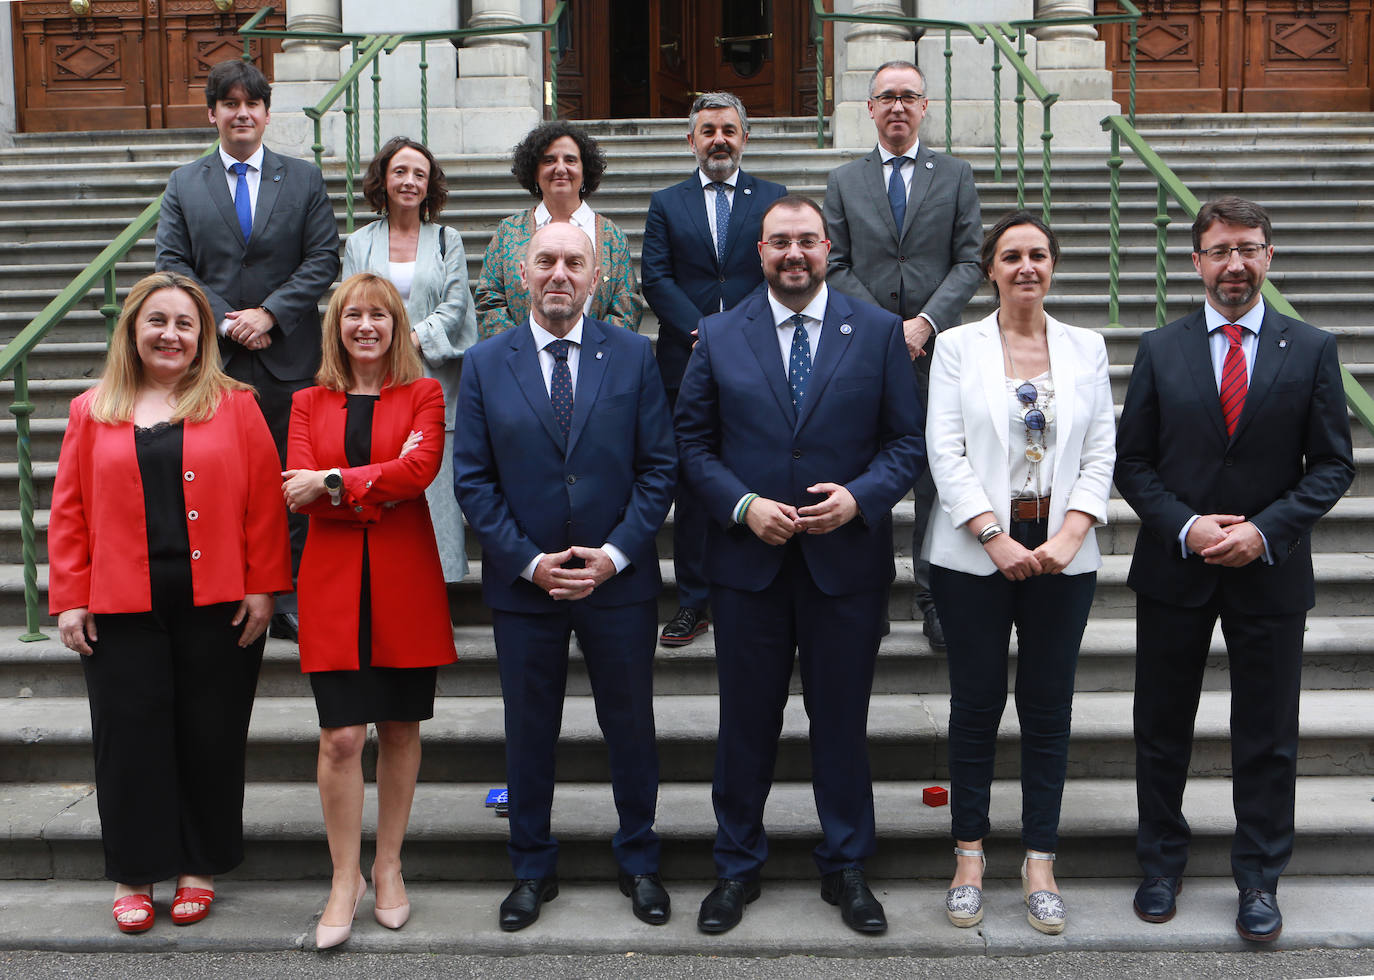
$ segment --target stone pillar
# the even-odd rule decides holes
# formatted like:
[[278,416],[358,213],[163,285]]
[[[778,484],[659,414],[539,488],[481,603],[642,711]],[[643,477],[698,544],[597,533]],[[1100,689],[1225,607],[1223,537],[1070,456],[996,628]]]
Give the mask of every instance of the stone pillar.
[[[1048,89],[1061,96],[1053,111],[1055,141],[1058,145],[1080,146],[1107,145],[1108,138],[1100,127],[1101,118],[1123,111],[1112,99],[1112,73],[1106,69],[1105,43],[1099,39],[1094,25],[1080,24],[1036,28],[1038,63],[1037,74]],[[1092,0],[1036,0],[1035,15],[1038,20],[1059,17],[1091,16],[1094,12]]]
[[6,56],[0,60],[0,147],[13,145],[13,137],[17,124],[17,104],[15,82],[14,60],[11,56],[14,51],[11,17],[7,16],[0,16],[0,51]]
[[[851,23],[844,32],[844,66],[836,65],[838,77],[832,123],[832,139],[834,147],[858,149],[871,147],[876,141],[876,131],[867,111],[868,86],[871,75],[878,66],[889,60],[915,60],[915,46],[907,29],[888,25]],[[906,13],[900,0],[853,0],[851,12],[857,15],[902,16]],[[843,6],[837,3],[837,13]]]
[[[339,45],[316,41],[286,41],[273,61],[273,78],[272,122],[266,140],[279,152],[305,157],[313,156],[314,131],[312,121],[300,111],[304,106],[314,106],[340,77]],[[341,0],[287,0],[286,25],[288,30],[338,32],[342,31]],[[343,125],[328,117],[323,134],[326,155],[342,151]]]
[[[543,116],[544,99],[542,34],[529,35],[509,34],[469,39],[458,53],[458,80],[456,96],[460,150],[472,153],[509,151]],[[542,19],[540,3],[517,0],[472,0],[470,19],[465,28],[511,26]]]

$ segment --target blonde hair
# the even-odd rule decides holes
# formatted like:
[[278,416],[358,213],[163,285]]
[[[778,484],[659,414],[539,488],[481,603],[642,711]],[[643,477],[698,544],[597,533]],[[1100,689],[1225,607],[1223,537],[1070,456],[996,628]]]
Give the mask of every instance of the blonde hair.
[[127,296],[109,343],[105,367],[91,403],[91,417],[101,423],[117,424],[131,421],[137,394],[143,384],[143,365],[137,350],[136,324],[143,305],[153,293],[166,289],[180,290],[191,298],[197,310],[199,325],[196,356],[174,390],[176,404],[170,421],[204,422],[213,416],[223,396],[231,390],[252,390],[249,386],[231,378],[221,369],[214,316],[205,294],[193,279],[175,272],[163,271],[149,275],[134,285]]
[[352,366],[341,340],[341,318],[346,306],[357,303],[375,304],[387,310],[394,322],[384,387],[402,386],[423,377],[423,368],[418,354],[408,339],[410,325],[403,301],[393,284],[385,278],[370,272],[360,272],[341,282],[330,300],[323,325],[321,365],[314,380],[323,387],[337,391],[346,391],[354,385]]

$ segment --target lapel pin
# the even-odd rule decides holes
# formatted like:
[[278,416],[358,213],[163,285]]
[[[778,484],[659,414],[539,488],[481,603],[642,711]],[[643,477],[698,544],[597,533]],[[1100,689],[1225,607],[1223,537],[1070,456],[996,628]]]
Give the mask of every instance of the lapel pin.
[[933,162],[928,160],[925,164],[926,169],[933,169]]
[[1288,343],[1286,339],[1281,339],[1278,343],[1278,348],[1283,349],[1287,347]]
[[848,335],[852,333],[853,329],[851,325],[847,323],[845,323],[840,326],[839,330],[842,335]]
[[744,194],[749,195],[753,192],[751,188],[744,188]]
[[602,359],[603,355],[603,351],[597,351],[594,357],[598,360]]
[[281,175],[274,175],[273,179],[275,183],[276,182],[280,182],[281,178]]

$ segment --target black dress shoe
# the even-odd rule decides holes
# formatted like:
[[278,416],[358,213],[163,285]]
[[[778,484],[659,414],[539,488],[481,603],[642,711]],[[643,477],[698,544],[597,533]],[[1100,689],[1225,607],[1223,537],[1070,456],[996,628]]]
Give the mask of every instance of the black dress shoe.
[[670,621],[663,627],[659,640],[663,646],[674,647],[687,645],[709,628],[709,615],[706,610],[700,610],[682,606]]
[[756,900],[762,894],[759,880],[746,881],[724,878],[719,878],[715,887],[702,901],[697,922],[700,931],[711,934],[724,933],[734,928],[741,921],[745,905]]
[[619,874],[619,887],[623,895],[630,896],[634,915],[639,919],[651,925],[663,925],[669,920],[671,908],[669,895],[657,873],[631,876],[622,870]]
[[499,924],[502,931],[517,931],[525,928],[537,921],[542,903],[556,898],[558,894],[558,883],[556,877],[529,879],[519,879],[500,907]]
[[270,637],[288,640],[292,642],[298,642],[298,615],[293,613],[274,613],[270,619],[268,633]]
[[1134,896],[1133,906],[1136,916],[1145,922],[1162,923],[1171,920],[1176,912],[1176,896],[1182,891],[1182,879],[1178,877],[1169,877],[1148,877],[1142,881]]
[[851,867],[823,875],[821,879],[821,897],[829,904],[839,906],[844,923],[860,933],[875,934],[886,931],[887,923],[883,907],[866,884],[864,872],[861,868]]
[[947,646],[943,629],[936,609],[932,607],[924,612],[924,621],[922,631],[932,648],[936,650],[945,650]]
[[1272,942],[1278,938],[1282,930],[1282,918],[1275,894],[1256,888],[1245,888],[1240,891],[1238,915],[1236,921],[1237,932],[1244,939],[1257,942]]

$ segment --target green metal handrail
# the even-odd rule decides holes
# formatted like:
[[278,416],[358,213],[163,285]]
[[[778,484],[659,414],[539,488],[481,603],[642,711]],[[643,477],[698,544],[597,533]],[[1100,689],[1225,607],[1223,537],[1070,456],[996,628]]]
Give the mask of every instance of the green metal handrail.
[[[1121,149],[1123,141],[1157,181],[1156,229],[1156,327],[1163,327],[1167,320],[1167,229],[1170,222],[1168,208],[1171,197],[1190,219],[1195,218],[1201,207],[1201,202],[1143,138],[1128,119],[1120,115],[1112,115],[1101,121],[1102,128],[1110,133],[1111,151],[1107,162],[1110,171],[1109,278],[1109,328],[1121,326],[1119,312],[1120,246],[1120,170],[1123,164]],[[1374,400],[1343,364],[1341,370],[1343,389],[1349,409],[1368,431],[1374,434]],[[1278,312],[1296,319],[1302,318],[1271,280],[1266,279],[1261,290],[1265,303]]]
[[373,155],[380,149],[380,116],[381,54],[391,54],[405,43],[419,43],[421,142],[428,142],[428,75],[427,44],[432,41],[451,41],[510,34],[543,33],[548,36],[550,71],[548,100],[552,117],[557,119],[558,65],[560,57],[557,27],[566,10],[568,0],[559,0],[547,21],[505,26],[375,35],[261,29],[256,26],[273,8],[263,8],[238,31],[244,38],[246,58],[251,37],[314,40],[352,45],[353,62],[316,105],[304,108],[303,112],[313,121],[315,138],[312,147],[317,165],[323,166],[323,119],[340,99],[344,98],[345,132],[344,175],[345,181],[346,231],[352,233],[355,221],[354,182],[361,169],[359,110],[359,79],[370,67],[373,90]]
[[828,22],[860,23],[944,32],[944,57],[945,149],[952,145],[953,100],[953,34],[963,32],[981,44],[987,39],[992,41],[994,180],[1002,181],[1001,87],[1000,74],[1004,58],[1016,72],[1017,168],[1017,204],[1025,208],[1025,135],[1024,114],[1027,88],[1042,106],[1041,209],[1045,222],[1050,220],[1052,175],[1051,142],[1053,138],[1051,111],[1059,96],[1048,91],[1027,62],[1027,33],[1037,27],[1121,23],[1130,24],[1129,57],[1129,118],[1135,119],[1137,26],[1142,12],[1129,0],[1117,0],[1124,12],[1116,14],[1022,20],[1005,23],[979,23],[889,15],[834,13],[824,10],[824,0],[812,0],[817,81],[817,148],[824,148],[825,101],[822,97],[824,74],[824,25]]

